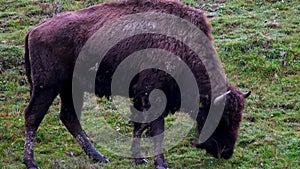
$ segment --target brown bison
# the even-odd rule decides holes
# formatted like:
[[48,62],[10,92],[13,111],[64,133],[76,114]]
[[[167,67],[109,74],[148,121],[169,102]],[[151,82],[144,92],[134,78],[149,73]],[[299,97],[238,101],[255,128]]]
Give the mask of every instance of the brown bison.
[[[183,19],[193,24],[202,31],[208,40],[212,42],[211,29],[203,12],[177,2],[162,0],[129,0],[120,2],[106,3],[75,11],[63,13],[48,20],[35,27],[27,34],[25,44],[25,65],[30,87],[31,98],[29,104],[25,110],[25,133],[24,164],[29,168],[39,168],[34,159],[34,139],[36,132],[48,109],[57,95],[61,97],[61,111],[59,117],[68,130],[76,139],[90,159],[99,162],[110,162],[107,158],[97,151],[86,135],[81,126],[75,108],[81,108],[85,85],[81,86],[83,92],[72,93],[72,87],[73,73],[76,62],[81,50],[90,37],[98,30],[109,21],[113,21],[127,15],[148,12],[164,13],[173,15]],[[95,94],[100,97],[111,95],[111,83],[114,72],[120,63],[128,56],[136,51],[153,48],[166,50],[181,58],[190,68],[197,82],[199,99],[201,103],[197,111],[197,115],[191,115],[197,121],[197,128],[200,133],[208,116],[211,105],[218,104],[219,100],[224,100],[224,110],[220,122],[210,137],[204,142],[196,146],[202,148],[217,158],[228,158],[232,156],[242,116],[245,100],[251,93],[242,93],[235,87],[229,85],[222,73],[213,78],[224,82],[227,92],[218,96],[212,94],[213,86],[204,64],[194,51],[182,42],[172,37],[153,33],[147,34],[139,34],[123,40],[114,45],[106,54],[98,68],[95,83]],[[145,69],[135,76],[130,83],[129,94],[135,108],[140,111],[148,110],[151,106],[149,99],[149,93],[155,89],[159,89],[165,93],[167,100],[165,110],[155,120],[148,122],[134,122],[134,128],[133,133],[134,137],[131,150],[136,164],[140,164],[148,161],[141,156],[139,139],[145,130],[152,136],[161,135],[164,131],[164,117],[179,110],[182,103],[181,95],[189,95],[180,92],[180,87],[171,75],[158,69]],[[167,168],[167,164],[164,158],[162,148],[163,136],[154,138],[154,161],[156,168]],[[220,72],[221,66],[217,65],[216,69]],[[140,115],[133,113],[132,117]],[[175,69],[181,69],[175,65]],[[138,67],[142,65],[132,65]]]

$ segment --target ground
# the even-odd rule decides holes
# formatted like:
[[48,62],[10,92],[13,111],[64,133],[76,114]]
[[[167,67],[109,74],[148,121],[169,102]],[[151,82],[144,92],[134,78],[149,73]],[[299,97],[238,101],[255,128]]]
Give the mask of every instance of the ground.
[[[249,1],[229,1],[217,0],[199,1],[183,0],[184,3],[206,11],[212,25],[217,52],[222,61],[227,76],[230,82],[245,91],[251,90],[252,94],[247,103],[242,122],[239,137],[233,157],[228,160],[218,160],[193,147],[192,143],[196,135],[195,130],[191,131],[183,141],[165,154],[170,168],[284,168],[300,168],[300,99],[299,95],[300,91],[300,3],[295,0]],[[33,26],[63,11],[74,10],[92,5],[103,1],[49,0],[1,0],[0,5],[0,103],[0,168],[24,168],[22,161],[24,138],[24,126],[23,111],[29,100],[29,86],[26,79],[23,64],[24,44],[24,36]],[[95,146],[111,159],[111,164],[99,164],[89,161],[74,139],[58,119],[59,107],[59,99],[56,99],[39,129],[36,137],[35,156],[37,163],[46,168],[133,168],[134,166],[131,160],[114,155],[103,149],[100,144]],[[115,114],[112,102],[103,98],[98,100],[99,106],[98,108],[112,127],[123,133],[130,133],[131,129],[128,123],[123,121],[121,117]],[[153,164],[149,163],[135,168],[153,168]],[[167,120],[167,126],[171,124],[174,116],[170,116]],[[92,105],[87,105],[86,112],[93,110]]]

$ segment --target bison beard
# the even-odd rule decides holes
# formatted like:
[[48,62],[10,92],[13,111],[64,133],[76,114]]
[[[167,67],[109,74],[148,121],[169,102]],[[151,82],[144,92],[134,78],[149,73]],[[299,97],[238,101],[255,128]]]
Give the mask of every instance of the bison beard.
[[[75,111],[81,108],[83,93],[72,93],[72,79],[75,62],[84,44],[105,22],[119,18],[125,15],[151,11],[171,14],[182,18],[194,24],[212,41],[211,29],[203,12],[197,10],[177,2],[158,0],[129,0],[116,3],[108,3],[94,6],[74,12],[63,13],[33,28],[26,37],[25,44],[25,66],[30,88],[31,99],[25,111],[25,133],[24,164],[29,168],[39,168],[34,159],[34,139],[36,132],[48,109],[57,95],[61,97],[61,111],[59,117],[68,130],[76,139],[89,158],[98,162],[110,162],[107,158],[97,151],[93,145],[88,139],[80,124]],[[166,50],[180,57],[190,68],[196,78],[199,88],[200,99],[202,104],[197,117],[197,130],[201,132],[211,104],[211,85],[205,67],[201,61],[191,49],[179,41],[163,35],[149,34],[142,34],[124,40],[112,48],[105,57],[98,70],[95,91],[98,96],[109,96],[111,92],[110,85],[112,76],[119,63],[127,56],[136,51],[149,48],[158,48]],[[139,139],[146,128],[151,136],[157,136],[164,132],[164,118],[169,112],[174,113],[180,108],[180,98],[181,94],[177,85],[173,78],[165,72],[154,69],[148,69],[139,73],[132,81],[130,87],[130,96],[133,100],[134,107],[139,110],[146,110],[150,107],[147,93],[155,89],[161,89],[166,94],[168,102],[165,110],[159,118],[149,123],[134,123],[133,133],[134,137],[131,150],[136,164],[148,162],[141,156]],[[234,145],[236,141],[241,120],[245,99],[250,93],[243,94],[236,88],[227,84],[228,94],[223,96],[226,100],[223,116],[219,125],[212,136],[205,142],[196,146],[204,149],[217,158],[229,158],[233,153]],[[156,168],[168,168],[162,150],[163,136],[154,138],[154,150],[155,154],[154,161]],[[226,81],[225,77],[221,76],[219,78]],[[74,105],[73,99],[79,104]]]

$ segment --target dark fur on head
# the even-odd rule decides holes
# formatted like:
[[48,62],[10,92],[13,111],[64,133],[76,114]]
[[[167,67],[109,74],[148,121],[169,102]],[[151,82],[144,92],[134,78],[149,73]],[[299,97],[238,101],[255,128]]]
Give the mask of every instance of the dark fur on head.
[[[245,99],[240,91],[236,87],[230,86],[227,88],[232,92],[227,95],[223,115],[219,124],[217,128],[211,137],[205,142],[196,147],[206,149],[207,152],[211,154],[216,158],[223,158],[227,159],[231,157],[233,153],[236,140],[238,136],[239,127],[242,120],[242,111],[245,105]],[[200,114],[197,118],[198,127],[197,127],[199,132],[201,132],[203,126],[207,115],[202,116]],[[204,111],[207,112],[208,110]]]

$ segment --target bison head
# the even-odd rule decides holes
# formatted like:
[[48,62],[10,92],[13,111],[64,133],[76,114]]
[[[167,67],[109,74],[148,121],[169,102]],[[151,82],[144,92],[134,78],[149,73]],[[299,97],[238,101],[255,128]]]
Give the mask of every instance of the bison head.
[[[223,115],[216,129],[212,135],[208,140],[203,143],[196,145],[197,148],[205,149],[208,153],[219,159],[220,158],[229,159],[232,155],[234,151],[234,146],[238,136],[238,132],[241,120],[242,120],[242,111],[244,107],[245,102],[245,98],[247,98],[252,92],[245,93],[241,93],[237,88],[233,87],[229,87],[228,91],[225,95],[221,96],[227,99],[226,100]],[[198,127],[197,128],[199,132],[201,132],[205,119],[206,118],[200,115],[197,118]]]

